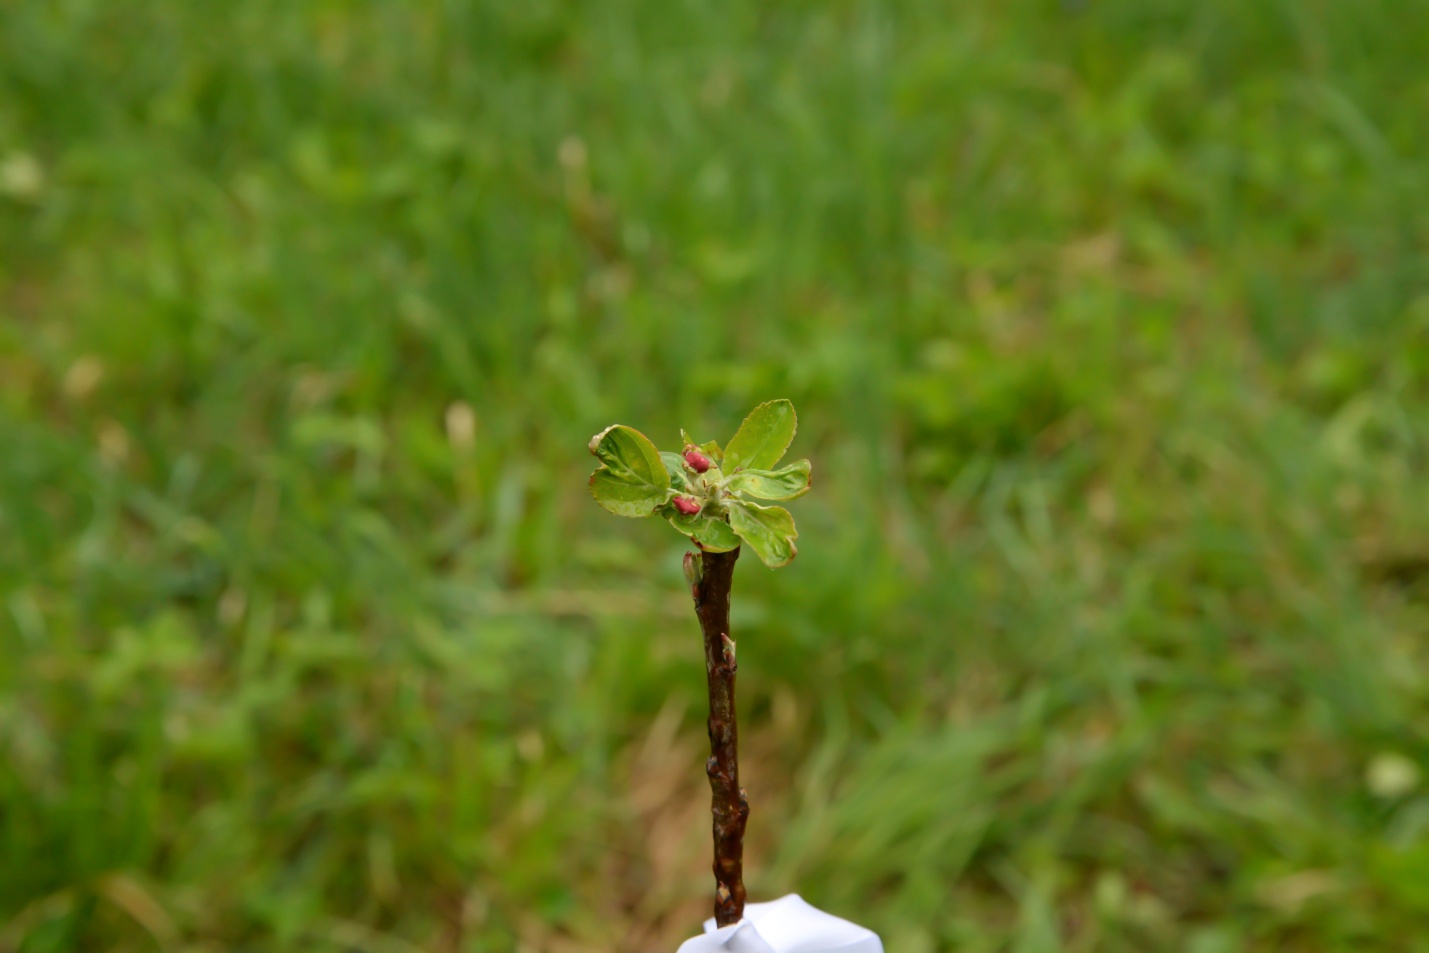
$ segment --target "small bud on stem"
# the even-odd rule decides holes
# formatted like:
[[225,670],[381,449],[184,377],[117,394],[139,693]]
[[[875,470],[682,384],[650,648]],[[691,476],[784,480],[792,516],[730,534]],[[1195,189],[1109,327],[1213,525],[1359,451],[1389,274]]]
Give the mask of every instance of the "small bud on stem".
[[704,454],[693,446],[685,448],[684,455],[684,459],[687,465],[697,473],[702,474],[708,471],[713,465],[712,461]]
[[699,513],[702,505],[696,499],[686,496],[676,496],[673,501],[676,508],[684,515],[693,515]]
[[684,576],[690,588],[692,597],[698,601],[698,590],[703,568],[701,556],[693,552],[686,552],[683,561]]

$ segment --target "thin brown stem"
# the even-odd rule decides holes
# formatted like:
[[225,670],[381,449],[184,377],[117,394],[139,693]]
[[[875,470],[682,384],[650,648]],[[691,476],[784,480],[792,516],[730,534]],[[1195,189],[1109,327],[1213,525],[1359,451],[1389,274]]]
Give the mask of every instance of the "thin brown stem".
[[729,610],[733,571],[740,551],[736,549],[728,553],[701,553],[702,572],[691,590],[703,635],[708,682],[710,712],[708,726],[712,754],[706,764],[712,795],[714,857],[713,870],[716,881],[715,916],[718,927],[736,923],[743,917],[746,895],[742,879],[743,840],[749,809],[745,791],[740,787],[737,756],[738,740],[735,700],[735,677],[737,668],[734,641],[730,640]]

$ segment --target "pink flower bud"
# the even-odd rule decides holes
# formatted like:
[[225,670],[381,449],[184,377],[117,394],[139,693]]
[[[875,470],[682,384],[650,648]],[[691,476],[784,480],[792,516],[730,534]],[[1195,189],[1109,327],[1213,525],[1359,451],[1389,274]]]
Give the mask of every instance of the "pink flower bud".
[[693,447],[689,447],[684,452],[684,460],[691,469],[698,473],[702,474],[708,471],[713,465],[711,460],[697,449]]
[[691,515],[698,513],[701,508],[700,503],[693,498],[684,496],[676,496],[673,501],[675,506],[682,514]]

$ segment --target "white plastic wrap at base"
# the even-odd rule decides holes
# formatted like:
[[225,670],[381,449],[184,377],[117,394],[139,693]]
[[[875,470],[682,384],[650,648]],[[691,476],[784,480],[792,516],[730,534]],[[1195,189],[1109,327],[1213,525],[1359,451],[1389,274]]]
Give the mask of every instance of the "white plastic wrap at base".
[[883,947],[877,935],[866,929],[813,907],[795,893],[772,902],[747,904],[744,919],[736,924],[716,929],[714,919],[705,921],[706,935],[685,941],[677,953],[883,953]]

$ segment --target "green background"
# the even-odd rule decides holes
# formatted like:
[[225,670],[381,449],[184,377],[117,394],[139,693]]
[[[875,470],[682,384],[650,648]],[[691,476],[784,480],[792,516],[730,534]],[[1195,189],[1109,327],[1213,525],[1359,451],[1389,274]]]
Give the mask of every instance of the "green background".
[[702,655],[680,569],[681,539],[663,524],[611,518],[587,497],[590,434],[621,421],[675,450],[679,429],[723,441],[758,400],[791,397],[802,418],[791,456],[814,459],[814,491],[795,503],[801,557],[776,573],[746,555],[735,578],[752,895],[790,892],[881,931],[889,951],[1429,951],[1429,225],[1429,6],[1422,0],[1051,0],[557,3],[0,1],[0,951],[672,951],[710,908]]

